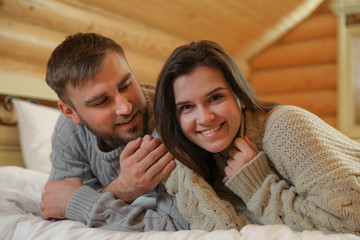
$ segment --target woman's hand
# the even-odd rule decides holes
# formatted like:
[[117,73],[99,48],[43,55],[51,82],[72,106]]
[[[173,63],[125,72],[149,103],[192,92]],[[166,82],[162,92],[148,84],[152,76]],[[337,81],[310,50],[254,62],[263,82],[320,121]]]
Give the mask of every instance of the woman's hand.
[[234,141],[233,148],[230,149],[228,153],[229,154],[229,158],[227,161],[227,167],[225,167],[225,174],[230,178],[242,167],[256,156],[259,152],[259,151],[256,145],[252,142],[245,136],[246,137],[240,138],[236,138]]

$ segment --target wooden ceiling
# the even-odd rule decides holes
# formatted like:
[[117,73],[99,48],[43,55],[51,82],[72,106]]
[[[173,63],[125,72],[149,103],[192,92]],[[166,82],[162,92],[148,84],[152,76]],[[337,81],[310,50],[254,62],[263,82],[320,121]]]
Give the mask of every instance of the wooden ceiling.
[[[225,47],[228,52],[243,58],[249,58],[264,46],[281,35],[309,15],[322,1],[316,0],[201,0],[120,0],[82,0],[83,4],[92,4],[92,5],[142,24],[147,27],[160,31],[165,35],[176,37],[171,39],[163,38],[164,42],[158,42],[154,39],[154,49],[157,44],[172,45],[193,40],[208,39],[216,41]],[[159,53],[167,55],[168,51]]]
[[79,32],[96,32],[112,38],[124,47],[131,65],[142,81],[153,82],[165,60],[176,47],[194,40],[207,39],[220,43],[240,64],[246,61],[277,39],[309,15],[321,4],[323,0],[0,0],[0,65],[5,63],[13,69],[24,69],[24,61],[27,69],[39,67],[44,71],[44,67],[53,49],[64,40],[67,35]]

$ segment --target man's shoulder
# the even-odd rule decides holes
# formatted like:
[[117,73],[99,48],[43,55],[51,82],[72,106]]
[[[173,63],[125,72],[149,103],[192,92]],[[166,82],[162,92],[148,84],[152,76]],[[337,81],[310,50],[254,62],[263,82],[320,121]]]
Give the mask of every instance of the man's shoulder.
[[60,114],[55,127],[55,137],[60,138],[64,138],[68,139],[73,137],[75,136],[78,138],[84,138],[87,134],[88,136],[89,132],[82,124],[80,125],[76,125],[69,119],[63,114]]
[[155,92],[155,88],[156,88],[155,84],[147,83],[140,83],[140,86],[143,92],[148,92],[153,93]]

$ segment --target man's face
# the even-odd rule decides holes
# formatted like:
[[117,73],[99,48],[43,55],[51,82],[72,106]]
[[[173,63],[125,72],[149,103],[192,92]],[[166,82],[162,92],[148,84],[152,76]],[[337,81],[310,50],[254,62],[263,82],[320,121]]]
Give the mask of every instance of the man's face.
[[75,88],[70,86],[68,88],[69,97],[76,109],[74,112],[75,116],[72,120],[76,124],[84,123],[96,136],[104,141],[113,148],[143,135],[146,127],[145,111],[146,103],[145,98],[140,88],[139,84],[133,75],[127,63],[124,58],[116,53],[113,52],[108,54],[103,67],[101,71],[95,75],[92,80]]

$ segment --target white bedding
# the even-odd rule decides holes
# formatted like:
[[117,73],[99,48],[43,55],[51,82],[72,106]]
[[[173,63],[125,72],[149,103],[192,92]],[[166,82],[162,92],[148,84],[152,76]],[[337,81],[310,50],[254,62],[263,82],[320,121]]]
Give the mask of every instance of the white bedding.
[[233,240],[237,239],[246,240],[263,239],[278,240],[299,239],[320,240],[325,239],[338,240],[360,240],[360,237],[347,234],[342,234],[326,235],[318,231],[312,231],[296,232],[285,226],[281,225],[258,226],[254,225],[247,226],[240,231],[232,230],[228,230],[208,232],[198,230],[171,232],[155,232],[135,233],[110,231],[86,227],[84,224],[68,220],[56,221],[51,221],[43,220],[40,215],[40,204],[43,187],[47,180],[48,175],[34,170],[11,166],[0,167],[0,239],[37,239],[41,240],[58,239],[72,239],[81,240],[99,239],[103,240],[110,239],[138,240],[143,239],[165,240],[178,239],[190,240],[195,239]]

